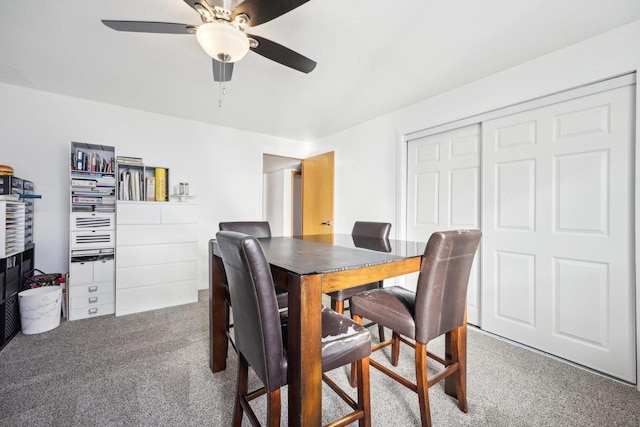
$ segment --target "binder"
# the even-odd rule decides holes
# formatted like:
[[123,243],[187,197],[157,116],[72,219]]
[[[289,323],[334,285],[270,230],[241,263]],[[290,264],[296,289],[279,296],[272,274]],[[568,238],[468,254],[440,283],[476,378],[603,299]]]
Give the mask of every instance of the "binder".
[[166,190],[167,186],[166,179],[166,168],[155,168],[155,201],[167,201],[167,194]]

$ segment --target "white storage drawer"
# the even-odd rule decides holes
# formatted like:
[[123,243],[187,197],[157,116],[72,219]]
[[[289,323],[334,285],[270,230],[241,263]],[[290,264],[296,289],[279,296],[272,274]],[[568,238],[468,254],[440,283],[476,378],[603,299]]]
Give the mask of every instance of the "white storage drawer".
[[161,211],[162,207],[160,203],[144,202],[118,202],[117,206],[118,224],[161,224]]
[[86,318],[99,316],[111,314],[115,313],[115,303],[108,303],[106,304],[102,304],[91,306],[76,308],[71,308],[69,314],[69,320],[77,320]]
[[115,232],[107,230],[94,230],[88,231],[74,232],[71,233],[71,249],[79,249],[100,248],[111,247],[115,246]]
[[189,243],[159,244],[145,246],[143,250],[138,246],[119,246],[116,256],[118,269],[130,267],[149,265],[155,265],[167,263],[177,263],[197,260],[197,242]]
[[89,283],[93,282],[93,262],[72,262],[70,266],[69,279],[69,285],[72,286],[78,284],[82,284]]
[[78,285],[96,282],[113,282],[115,275],[115,264],[113,259],[109,260],[102,260],[79,262],[72,262],[70,266],[70,271],[69,278],[70,286]]
[[70,225],[71,231],[94,230],[115,229],[115,215],[107,213],[71,213]]
[[75,285],[71,294],[73,298],[77,297],[81,297],[94,296],[99,294],[112,293],[114,292],[114,282],[104,282],[100,283],[92,283],[81,285]]
[[118,247],[135,245],[135,246],[173,243],[198,242],[197,233],[197,224],[164,224],[162,225],[118,225]]
[[102,294],[88,295],[76,295],[74,292],[70,299],[70,307],[74,310],[83,307],[91,306],[95,306],[103,304],[113,304],[115,300],[115,296],[114,291]]
[[182,203],[177,204],[162,205],[161,218],[162,224],[192,224],[197,223],[196,206]]

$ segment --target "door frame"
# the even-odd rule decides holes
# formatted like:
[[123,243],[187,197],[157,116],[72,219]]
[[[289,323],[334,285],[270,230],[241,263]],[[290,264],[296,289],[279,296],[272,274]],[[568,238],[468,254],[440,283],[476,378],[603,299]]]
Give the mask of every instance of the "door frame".
[[[633,204],[635,209],[634,225],[635,229],[634,237],[635,241],[635,288],[636,310],[635,314],[636,324],[636,388],[640,392],[640,91],[637,77],[640,73],[640,63],[637,66],[620,74],[604,76],[599,80],[561,91],[489,111],[478,112],[477,114],[426,128],[402,129],[396,131],[396,221],[395,234],[396,238],[402,240],[407,238],[407,176],[408,144],[411,140],[430,135],[515,113],[560,102],[566,100],[631,84],[635,84],[635,142],[634,183],[635,187]],[[482,199],[482,187],[479,195]],[[480,166],[482,169],[482,158]]]

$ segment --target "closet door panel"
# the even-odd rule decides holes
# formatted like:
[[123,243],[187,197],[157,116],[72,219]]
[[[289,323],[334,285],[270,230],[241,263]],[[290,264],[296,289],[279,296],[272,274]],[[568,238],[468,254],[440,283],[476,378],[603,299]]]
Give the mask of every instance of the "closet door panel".
[[483,154],[483,282],[482,293],[483,309],[482,328],[492,332],[630,382],[636,382],[635,329],[634,325],[633,194],[634,86],[626,86],[484,122],[482,126]]
[[[409,141],[408,150],[408,177],[407,240],[426,241],[434,231],[469,228],[480,229],[480,170],[479,166],[480,142],[480,128],[478,124]],[[467,297],[468,323],[480,325],[479,253],[472,267]],[[418,274],[414,274],[409,280],[410,286],[414,290]]]

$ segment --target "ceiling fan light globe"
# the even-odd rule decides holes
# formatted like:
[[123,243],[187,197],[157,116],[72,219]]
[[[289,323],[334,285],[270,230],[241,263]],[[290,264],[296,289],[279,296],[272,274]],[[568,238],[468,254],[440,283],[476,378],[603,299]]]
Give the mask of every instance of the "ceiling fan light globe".
[[214,59],[226,58],[226,62],[234,62],[238,61],[244,57],[250,48],[248,38],[238,29],[228,24],[217,22],[213,22],[204,24],[198,27],[196,34],[197,40],[205,52]]

